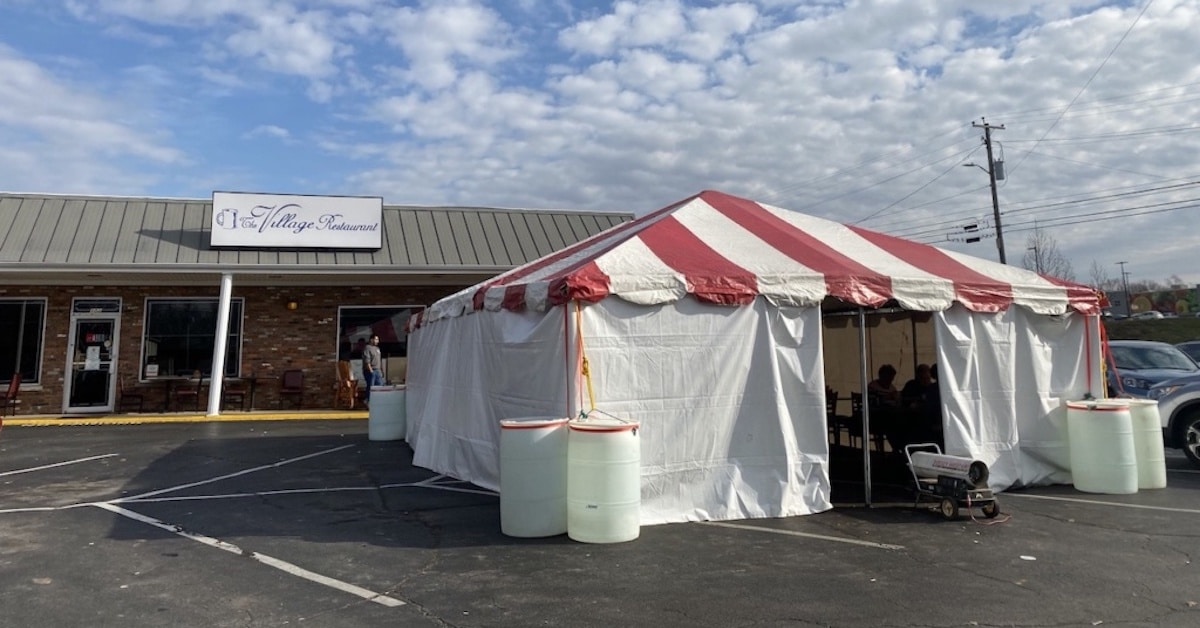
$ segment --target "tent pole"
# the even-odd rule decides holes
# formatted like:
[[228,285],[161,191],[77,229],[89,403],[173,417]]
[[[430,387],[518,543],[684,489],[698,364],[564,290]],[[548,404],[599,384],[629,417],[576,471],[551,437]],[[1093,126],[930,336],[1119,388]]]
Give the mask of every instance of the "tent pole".
[[578,394],[580,373],[578,347],[576,343],[576,338],[579,331],[575,323],[572,310],[573,301],[568,301],[563,304],[564,328],[564,353],[567,394],[566,418],[571,419],[578,418],[581,406]]
[[860,375],[862,395],[862,430],[864,485],[865,506],[872,507],[872,502],[871,466],[870,459],[870,408],[868,387],[869,379],[867,360],[866,325],[866,314],[864,309],[860,307],[858,313],[859,340],[860,346]]
[[911,326],[912,336],[912,363],[910,371],[915,374],[916,366],[918,363],[918,348],[917,329],[915,317],[913,317],[910,312],[909,318]]

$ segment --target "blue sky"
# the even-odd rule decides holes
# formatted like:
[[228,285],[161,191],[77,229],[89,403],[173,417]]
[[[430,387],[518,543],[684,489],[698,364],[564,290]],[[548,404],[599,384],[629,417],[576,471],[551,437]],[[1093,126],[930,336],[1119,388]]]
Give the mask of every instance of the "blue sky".
[[963,163],[986,164],[976,123],[983,116],[1006,129],[994,133],[1009,176],[999,191],[1009,260],[1020,263],[1034,227],[1053,240],[1085,282],[1093,262],[1112,279],[1123,260],[1133,279],[1200,281],[1193,236],[1200,225],[1200,167],[1196,160],[1200,113],[1200,0],[1079,1],[1073,0],[913,0],[686,2],[663,0],[582,3],[551,0],[401,2],[382,0],[0,0],[0,191],[209,198],[213,190],[384,196],[386,203],[648,211],[705,189],[722,191],[995,259],[995,239],[969,244],[955,241],[964,223],[992,223],[986,173]]

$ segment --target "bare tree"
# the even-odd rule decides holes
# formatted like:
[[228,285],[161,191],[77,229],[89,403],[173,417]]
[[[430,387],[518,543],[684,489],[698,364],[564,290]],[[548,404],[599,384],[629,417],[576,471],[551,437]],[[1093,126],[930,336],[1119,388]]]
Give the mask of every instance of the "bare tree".
[[1106,268],[1093,259],[1089,270],[1090,287],[1100,290],[1109,290],[1113,288],[1115,282],[1107,272]]
[[1040,274],[1047,275],[1074,282],[1075,277],[1073,268],[1070,262],[1059,250],[1055,239],[1039,227],[1034,229],[1027,238],[1026,245],[1026,252],[1022,260],[1022,266],[1027,269],[1036,271]]

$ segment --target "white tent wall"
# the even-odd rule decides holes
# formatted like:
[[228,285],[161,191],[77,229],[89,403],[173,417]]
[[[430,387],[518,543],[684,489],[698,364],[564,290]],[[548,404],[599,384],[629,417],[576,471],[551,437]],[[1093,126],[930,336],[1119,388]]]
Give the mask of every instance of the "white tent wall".
[[494,490],[499,489],[499,420],[541,416],[568,416],[568,387],[564,308],[554,308],[545,312],[482,311],[426,324],[410,337],[411,374],[407,390],[407,437],[414,451],[413,464]]
[[[700,303],[690,296],[671,303],[646,307],[612,297],[584,307],[581,328],[598,411],[641,423],[642,489],[641,522],[646,525],[670,522],[772,517],[816,513],[830,508],[820,309],[773,306],[760,296],[751,306],[733,307]],[[591,404],[585,393],[581,400],[586,411]]]
[[980,459],[990,466],[990,487],[1000,490],[1016,486],[1070,482],[1069,456],[1062,400],[1084,398],[1098,377],[1091,351],[1095,318],[1072,313],[1061,316],[1038,315],[1018,306],[997,314],[973,313],[957,305],[935,315],[939,381],[945,424],[945,444],[947,453]]

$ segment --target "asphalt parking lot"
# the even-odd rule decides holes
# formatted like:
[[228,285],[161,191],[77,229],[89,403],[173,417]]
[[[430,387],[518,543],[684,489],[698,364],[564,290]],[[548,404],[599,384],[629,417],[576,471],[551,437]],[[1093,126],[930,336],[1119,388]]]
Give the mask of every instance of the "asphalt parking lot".
[[565,538],[513,539],[500,534],[498,496],[411,465],[411,451],[403,442],[370,442],[364,420],[310,421],[5,428],[0,436],[0,626],[33,626],[1195,626],[1200,625],[1200,475],[1173,451],[1168,453],[1169,488],[1126,496],[1088,495],[1064,485],[1000,495],[1004,516],[992,522],[963,517],[953,522],[899,500],[867,508],[850,503],[809,517],[644,527],[638,541],[592,546]]

